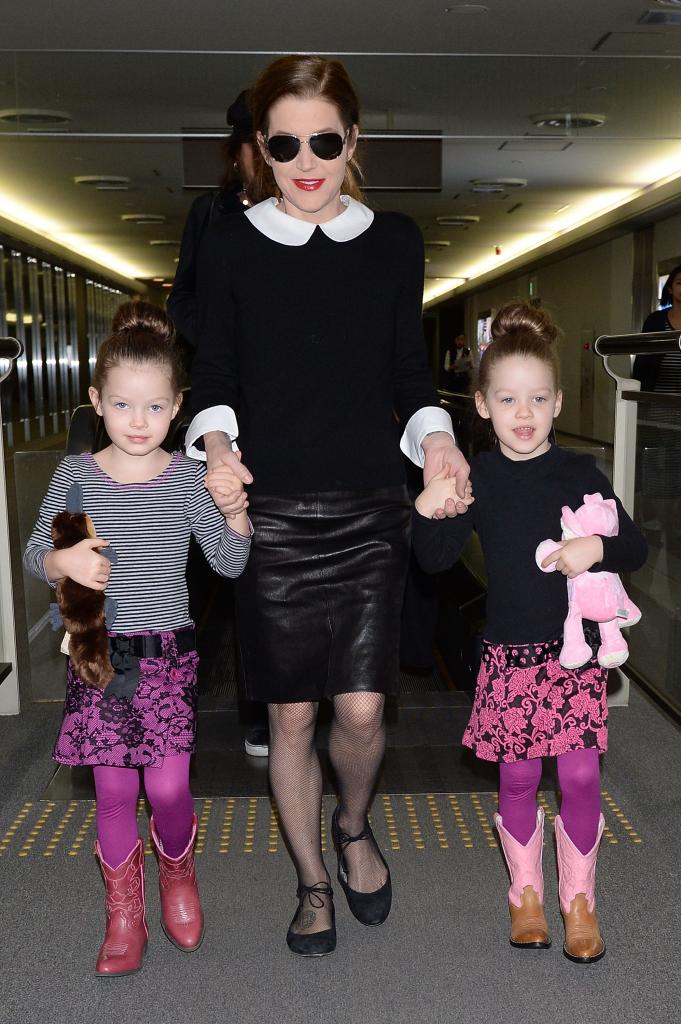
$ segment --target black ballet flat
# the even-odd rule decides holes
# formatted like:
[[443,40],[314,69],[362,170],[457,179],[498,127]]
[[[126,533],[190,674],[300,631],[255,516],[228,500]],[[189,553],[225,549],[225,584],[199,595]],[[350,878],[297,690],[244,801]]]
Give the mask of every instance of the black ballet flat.
[[[318,882],[311,886],[299,885],[296,893],[299,903],[286,936],[286,940],[289,947],[293,952],[301,956],[312,957],[320,957],[332,953],[336,947],[335,911],[333,901],[333,890],[328,882]],[[308,934],[292,931],[293,927],[302,911],[306,897],[311,908],[321,909],[324,905],[323,896],[328,896],[330,900],[331,918],[331,927],[323,931]]]
[[[345,893],[350,910],[357,920],[368,927],[382,924],[389,915],[392,901],[392,890],[390,870],[377,844],[368,820],[366,820],[364,829],[357,835],[351,836],[341,830],[338,824],[339,806],[337,806],[332,816],[332,837],[338,860],[338,879]],[[380,889],[367,893],[354,890],[348,885],[348,875],[343,853],[349,844],[362,840],[371,841],[388,873],[386,881]]]

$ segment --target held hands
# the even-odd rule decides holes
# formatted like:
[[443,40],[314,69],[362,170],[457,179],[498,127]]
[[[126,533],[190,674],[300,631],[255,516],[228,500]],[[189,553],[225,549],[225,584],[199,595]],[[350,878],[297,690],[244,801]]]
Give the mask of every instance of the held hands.
[[[248,503],[242,480],[238,478],[231,468],[224,464],[219,463],[206,474],[205,485],[216,504],[233,530],[245,536],[249,536],[249,529],[246,511]],[[225,508],[221,508],[219,503],[223,500],[227,503]],[[233,512],[229,510],[237,506]],[[240,453],[233,453],[240,457]]]
[[449,475],[451,467],[447,464],[433,477],[416,499],[415,506],[418,512],[426,518],[444,518],[447,513],[443,512],[449,503],[457,506],[458,514],[458,506],[463,505],[465,512],[475,499],[472,495],[472,486],[469,480],[466,480],[463,499],[459,498],[457,491],[457,478]]
[[444,502],[431,517],[441,519],[465,513],[470,502],[466,500],[471,494],[467,487],[470,468],[462,453],[454,444],[450,435],[444,432],[436,432],[422,439],[421,446],[425,455],[423,472],[425,486],[446,467],[448,467],[447,476],[454,478],[455,484],[453,492],[447,495]]
[[216,505],[226,517],[231,518],[245,511],[248,506],[247,496],[243,485],[254,482],[251,473],[241,462],[241,452],[232,450],[229,442],[224,434],[207,434],[205,440],[207,463],[207,472],[204,484],[209,491]]
[[84,539],[71,547],[50,551],[45,560],[45,569],[50,580],[54,582],[65,577],[69,578],[82,585],[91,589],[101,591],[105,590],[108,583],[111,567],[111,561],[99,554],[97,549],[108,546],[110,542],[97,537]]
[[546,569],[553,566],[564,575],[571,579],[585,572],[603,559],[603,543],[600,535],[582,538],[574,538],[561,542],[560,547],[542,561],[541,566]]

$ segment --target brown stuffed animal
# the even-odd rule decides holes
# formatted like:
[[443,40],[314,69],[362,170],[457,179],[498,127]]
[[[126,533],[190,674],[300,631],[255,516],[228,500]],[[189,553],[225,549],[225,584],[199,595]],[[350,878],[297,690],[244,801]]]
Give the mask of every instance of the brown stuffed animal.
[[[64,627],[70,635],[69,644],[69,654],[74,670],[80,679],[91,686],[103,689],[112,681],[114,674],[110,653],[106,617],[106,598],[104,592],[84,586],[67,577],[56,583],[57,603]],[[52,528],[52,538],[55,549],[68,548],[89,537],[96,537],[96,532],[92,520],[82,509],[82,487],[74,483],[67,494],[67,509],[54,517]],[[102,548],[101,553],[110,557],[108,548]]]

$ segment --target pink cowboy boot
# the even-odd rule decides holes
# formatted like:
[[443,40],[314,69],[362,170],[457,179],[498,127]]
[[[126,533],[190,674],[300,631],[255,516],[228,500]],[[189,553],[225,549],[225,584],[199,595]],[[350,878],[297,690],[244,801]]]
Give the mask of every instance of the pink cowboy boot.
[[565,940],[563,951],[567,958],[578,963],[591,963],[597,961],[605,954],[606,948],[601,934],[595,909],[595,874],[598,849],[604,826],[604,819],[601,814],[596,839],[591,850],[585,855],[580,852],[567,835],[560,815],[555,818],[555,829],[558,863],[560,904],[565,926]]
[[511,880],[508,896],[511,925],[510,941],[513,946],[524,948],[548,948],[551,944],[543,906],[543,894],[544,890],[542,866],[544,811],[538,807],[535,831],[524,847],[504,828],[501,816],[495,813],[494,819]]
[[106,928],[105,937],[99,952],[95,970],[97,975],[111,977],[133,974],[141,968],[147,945],[148,933],[145,917],[144,882],[144,856],[142,842],[140,838],[124,862],[117,868],[111,868],[103,859],[99,842],[95,843],[95,852],[99,860],[105,884]]
[[197,949],[203,939],[204,921],[196,880],[194,857],[194,847],[197,831],[197,818],[194,814],[191,835],[185,851],[177,858],[170,857],[165,854],[156,830],[153,815],[151,819],[151,836],[158,856],[159,870],[159,885],[161,905],[161,921],[163,929],[168,938],[181,950],[190,951]]

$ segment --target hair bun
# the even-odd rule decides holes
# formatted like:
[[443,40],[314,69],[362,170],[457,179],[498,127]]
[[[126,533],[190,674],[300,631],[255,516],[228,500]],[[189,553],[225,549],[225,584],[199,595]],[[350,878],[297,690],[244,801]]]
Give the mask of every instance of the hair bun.
[[520,335],[531,336],[549,345],[556,340],[558,332],[548,312],[540,307],[531,306],[525,303],[518,302],[503,307],[496,316],[491,326],[491,334],[494,341],[502,337],[516,334]]
[[163,310],[158,306],[143,300],[133,300],[120,306],[113,317],[112,328],[114,334],[126,331],[133,333],[147,331],[168,342],[173,338],[174,330],[172,322]]

